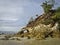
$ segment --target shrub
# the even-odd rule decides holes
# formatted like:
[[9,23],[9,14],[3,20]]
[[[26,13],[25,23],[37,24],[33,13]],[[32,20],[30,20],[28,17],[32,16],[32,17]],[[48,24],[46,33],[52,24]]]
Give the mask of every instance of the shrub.
[[40,22],[43,24],[47,25],[53,22],[53,20],[49,19],[45,19],[47,20]]

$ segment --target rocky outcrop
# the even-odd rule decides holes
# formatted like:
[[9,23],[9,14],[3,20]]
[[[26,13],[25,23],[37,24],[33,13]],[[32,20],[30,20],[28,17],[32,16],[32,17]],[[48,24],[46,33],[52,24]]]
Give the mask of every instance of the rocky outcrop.
[[[50,27],[50,24],[49,25],[39,24],[40,25],[34,26],[34,27],[24,27],[24,28],[22,28],[22,31],[27,30],[27,32],[26,33],[22,33],[22,35],[24,35],[25,37],[35,38],[35,39],[44,39],[48,37],[51,37],[54,38],[57,37],[60,38],[60,31],[58,30],[58,23],[55,23],[55,25],[53,27]],[[27,33],[27,34],[26,34]]]
[[[44,38],[49,37],[49,34],[52,38],[51,34],[52,35],[53,30],[50,30],[52,29],[47,26],[47,25],[41,24],[38,25],[34,27],[26,27],[22,29],[22,31],[26,30],[30,31],[22,34],[25,35],[27,38],[28,36],[32,38],[32,37],[36,39],[46,39]],[[28,33],[28,35],[25,34]]]
[[48,37],[52,37],[53,38],[57,37],[60,38],[60,34],[59,23],[58,24],[59,19],[58,21],[54,18],[55,19],[51,18],[54,17],[55,12],[53,11],[52,13],[52,11],[48,13],[45,13],[39,16],[34,20],[29,22],[26,26],[27,27],[23,27],[20,32],[16,33],[19,34],[21,35],[19,36],[25,37],[29,37],[37,39],[44,39]]

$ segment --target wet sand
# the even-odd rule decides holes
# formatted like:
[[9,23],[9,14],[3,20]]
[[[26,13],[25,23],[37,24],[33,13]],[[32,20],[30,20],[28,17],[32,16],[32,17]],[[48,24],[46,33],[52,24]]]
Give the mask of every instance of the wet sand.
[[29,39],[19,40],[21,41],[15,40],[0,40],[0,45],[60,45],[60,39],[56,38],[58,39],[51,39],[43,40],[39,40]]

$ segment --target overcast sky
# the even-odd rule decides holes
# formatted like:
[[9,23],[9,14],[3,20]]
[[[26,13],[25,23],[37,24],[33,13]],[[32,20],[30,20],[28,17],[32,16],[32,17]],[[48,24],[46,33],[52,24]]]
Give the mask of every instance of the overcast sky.
[[[18,31],[22,28],[21,27],[27,26],[26,25],[30,19],[30,17],[33,17],[34,18],[36,14],[42,15],[41,14],[43,13],[43,10],[41,6],[40,6],[44,0],[0,0],[0,31]],[[59,2],[59,1],[60,0],[56,1]],[[60,5],[60,4],[59,3],[59,5]]]

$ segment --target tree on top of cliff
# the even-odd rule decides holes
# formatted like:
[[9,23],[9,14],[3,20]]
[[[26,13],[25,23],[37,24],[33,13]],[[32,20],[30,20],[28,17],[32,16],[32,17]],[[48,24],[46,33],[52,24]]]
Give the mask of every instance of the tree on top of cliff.
[[54,2],[56,1],[52,0],[50,1],[46,1],[42,3],[44,4],[40,5],[43,7],[44,11],[44,13],[48,13],[51,9],[52,10],[53,5],[54,7]]

